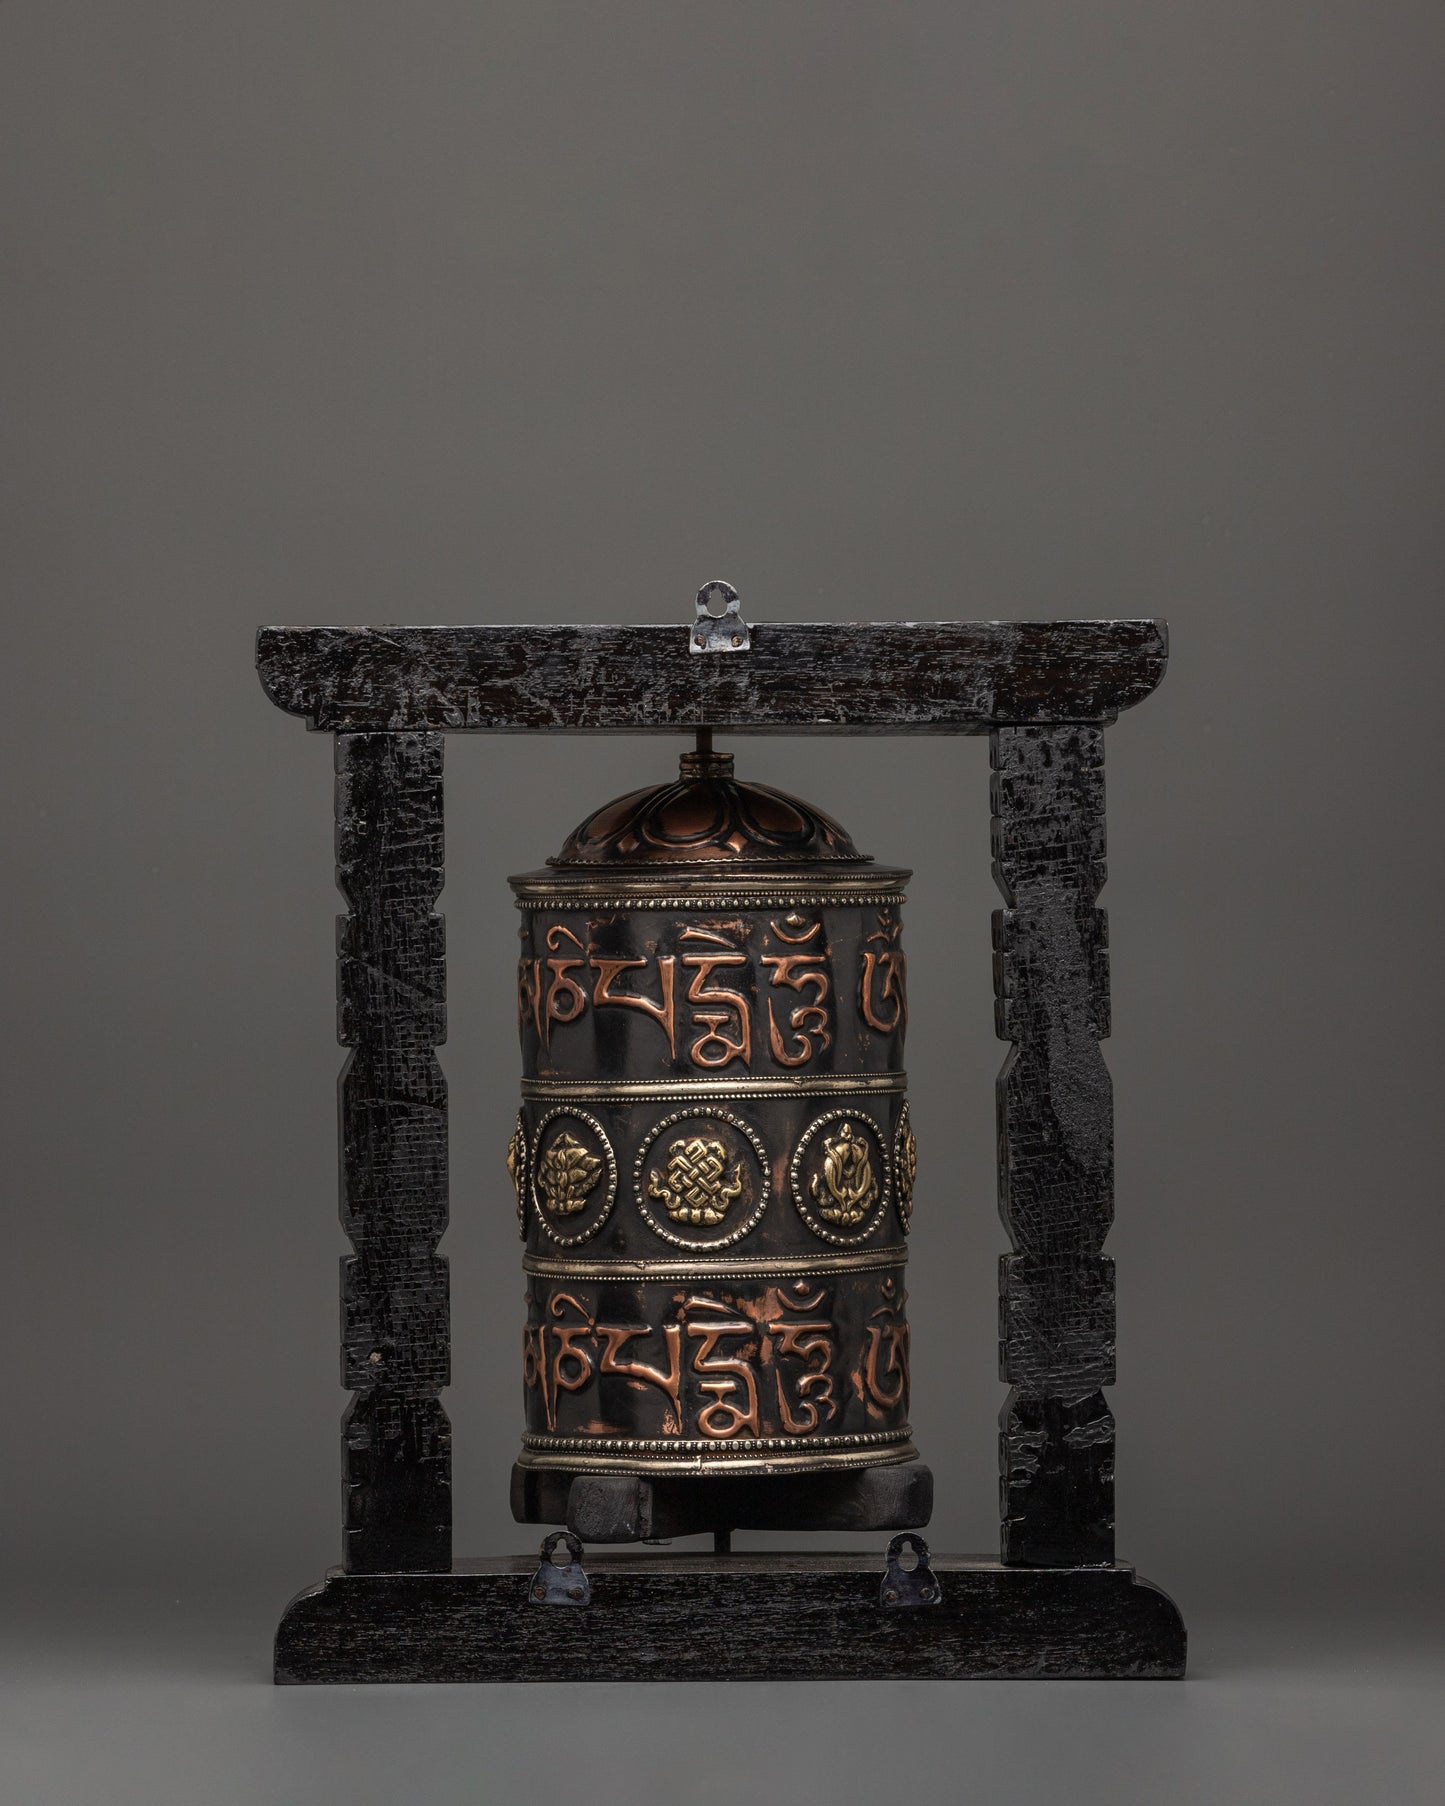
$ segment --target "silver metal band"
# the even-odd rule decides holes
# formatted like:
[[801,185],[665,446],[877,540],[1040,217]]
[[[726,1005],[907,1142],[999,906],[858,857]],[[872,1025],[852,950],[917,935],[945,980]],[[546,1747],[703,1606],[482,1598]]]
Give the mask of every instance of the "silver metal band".
[[737,1439],[733,1441],[686,1439],[582,1438],[526,1433],[519,1465],[582,1471],[702,1475],[732,1472],[766,1472],[896,1464],[917,1458],[910,1428],[893,1432],[817,1438],[810,1441],[794,1438]]
[[908,900],[895,879],[868,889],[855,873],[836,889],[827,888],[826,874],[808,873],[804,888],[782,889],[775,878],[756,890],[745,889],[735,876],[725,888],[707,890],[702,879],[690,881],[698,887],[679,893],[675,874],[664,880],[628,882],[605,873],[605,890],[594,877],[590,886],[515,882],[517,908],[524,910],[588,909],[600,912],[619,910],[651,911],[792,909],[802,907],[832,908],[901,905]]
[[662,1260],[650,1257],[646,1259],[575,1260],[545,1255],[526,1254],[523,1261],[524,1272],[545,1278],[575,1280],[616,1280],[648,1282],[809,1277],[824,1274],[904,1268],[909,1251],[901,1246],[873,1248],[865,1252],[792,1256],[737,1256],[708,1259]]
[[799,1077],[601,1081],[597,1080],[522,1078],[520,1091],[524,1099],[589,1102],[664,1101],[717,1098],[745,1099],[770,1097],[869,1094],[904,1094],[908,1086],[905,1072]]

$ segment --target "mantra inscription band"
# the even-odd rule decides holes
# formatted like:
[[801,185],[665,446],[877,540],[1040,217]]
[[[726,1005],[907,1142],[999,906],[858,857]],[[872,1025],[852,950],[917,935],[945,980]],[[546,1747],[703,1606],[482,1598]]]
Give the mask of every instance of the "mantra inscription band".
[[[1184,1674],[1186,1635],[1177,1609],[1114,1554],[1114,1347],[1112,1095],[1098,1042],[1109,1033],[1103,786],[1104,729],[1162,679],[1166,636],[1158,621],[748,624],[729,585],[708,584],[686,625],[261,629],[256,660],[269,699],[335,739],[337,877],[346,905],[337,940],[338,1037],[349,1051],[340,1086],[343,1376],[343,1565],[290,1602],[275,1638],[277,1682],[972,1677],[1174,1678]],[[907,1253],[927,1245],[938,1181],[919,1160],[902,1056],[908,1009],[901,870],[876,866],[817,808],[735,776],[712,734],[986,734],[992,771],[996,1030],[1010,1047],[998,1081],[1000,1211],[1010,1244],[999,1269],[1001,1547],[997,1560],[929,1554],[932,1483],[910,1429]],[[450,1381],[448,1095],[436,1051],[446,1035],[443,822],[444,736],[501,732],[697,734],[678,777],[597,810],[544,869],[513,880],[521,937],[515,1021],[523,1042],[520,1107],[485,1215],[520,1253],[527,1294],[520,1355],[525,1418],[510,1493],[519,1522],[556,1526],[537,1557],[453,1561]],[[734,1530],[895,1531],[875,1554],[733,1552]],[[710,1533],[711,1553],[639,1545]]]

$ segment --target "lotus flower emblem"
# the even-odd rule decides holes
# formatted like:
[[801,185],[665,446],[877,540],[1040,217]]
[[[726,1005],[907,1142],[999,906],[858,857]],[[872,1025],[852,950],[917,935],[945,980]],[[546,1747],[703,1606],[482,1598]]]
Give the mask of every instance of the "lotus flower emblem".
[[573,1215],[582,1210],[603,1169],[603,1161],[565,1130],[555,1138],[537,1160],[536,1184],[548,1210],[559,1217]]

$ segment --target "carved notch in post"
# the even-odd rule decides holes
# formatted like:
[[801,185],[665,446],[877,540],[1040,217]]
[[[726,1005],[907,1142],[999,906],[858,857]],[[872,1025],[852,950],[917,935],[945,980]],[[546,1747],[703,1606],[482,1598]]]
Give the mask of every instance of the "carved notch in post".
[[432,910],[443,884],[443,737],[437,733],[336,734],[337,881],[350,911],[338,920],[338,1040],[350,1050],[339,1085],[342,1223],[355,1251],[342,1262],[343,1384],[356,1394],[344,1418],[345,1562],[350,1572],[448,1571],[451,1564],[451,1430],[438,1394],[449,1382],[449,1297],[447,1260],[435,1250],[448,1221],[447,1088],[435,1054],[446,1028],[444,920]]
[[994,914],[996,1032],[1012,1044],[998,1080],[1000,1211],[1015,1250],[1002,1258],[1000,1285],[1000,1375],[1011,1387],[1000,1420],[1002,1559],[1011,1564],[1071,1566],[1105,1564],[1114,1560],[1113,1483],[1114,1423],[1101,1389],[1114,1380],[1114,1262],[1100,1251],[1114,1215],[1112,1083],[1097,1042],[1110,1031],[1106,917],[1094,904],[1106,876],[1101,726],[1000,727],[991,734],[994,874],[1007,906]]

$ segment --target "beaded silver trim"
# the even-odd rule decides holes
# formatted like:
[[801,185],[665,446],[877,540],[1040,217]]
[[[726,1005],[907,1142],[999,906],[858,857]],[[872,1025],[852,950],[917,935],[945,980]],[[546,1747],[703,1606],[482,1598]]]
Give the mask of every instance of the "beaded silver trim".
[[896,1431],[808,1438],[788,1437],[713,1439],[590,1437],[561,1437],[542,1432],[523,1433],[523,1447],[581,1454],[704,1455],[736,1454],[747,1455],[874,1448],[911,1440],[912,1428],[906,1425]]

